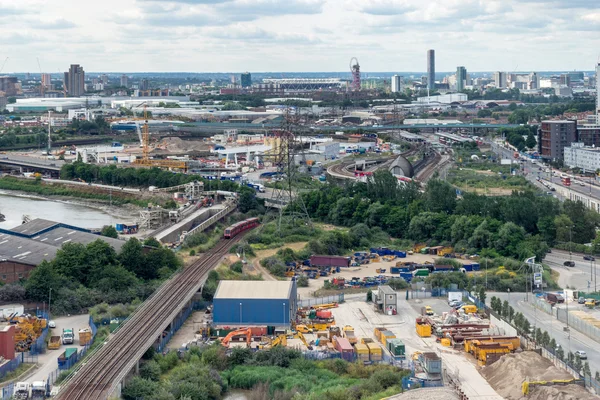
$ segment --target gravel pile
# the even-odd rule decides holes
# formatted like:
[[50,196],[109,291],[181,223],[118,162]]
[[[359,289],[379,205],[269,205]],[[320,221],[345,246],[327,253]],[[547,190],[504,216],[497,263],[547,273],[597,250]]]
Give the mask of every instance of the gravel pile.
[[396,395],[389,398],[386,400],[455,400],[459,400],[458,396],[454,390],[447,388],[439,387],[437,388],[426,388],[416,389],[408,391],[403,394]]

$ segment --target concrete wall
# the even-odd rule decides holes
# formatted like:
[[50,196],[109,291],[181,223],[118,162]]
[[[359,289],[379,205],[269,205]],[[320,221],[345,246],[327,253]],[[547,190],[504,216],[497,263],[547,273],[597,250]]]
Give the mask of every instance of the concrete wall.
[[490,314],[490,321],[493,326],[497,327],[502,331],[503,331],[505,336],[518,336],[517,331],[514,327],[507,323],[506,321],[499,319],[493,315]]

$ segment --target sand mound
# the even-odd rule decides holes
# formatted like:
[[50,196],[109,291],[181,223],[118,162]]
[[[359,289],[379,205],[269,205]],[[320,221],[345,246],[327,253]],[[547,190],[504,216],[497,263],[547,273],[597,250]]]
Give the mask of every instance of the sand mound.
[[[491,366],[482,368],[481,373],[496,391],[506,399],[519,399],[524,398],[522,394],[522,384],[527,377],[530,381],[548,381],[556,379],[572,379],[571,375],[565,371],[556,367],[547,359],[532,351],[505,355]],[[536,387],[532,389],[529,399],[567,400],[572,399],[598,399],[599,397],[591,395],[583,388],[577,385],[568,385],[566,386]]]
[[446,388],[439,388],[428,388],[416,389],[408,391],[403,394],[398,395],[390,397],[389,400],[421,400],[425,399],[430,400],[458,400],[459,398],[457,394],[452,389]]

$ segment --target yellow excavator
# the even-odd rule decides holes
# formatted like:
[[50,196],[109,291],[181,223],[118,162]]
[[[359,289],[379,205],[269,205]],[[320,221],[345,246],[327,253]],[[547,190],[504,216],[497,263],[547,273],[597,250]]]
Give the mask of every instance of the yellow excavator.
[[294,338],[297,338],[301,340],[304,345],[305,345],[308,350],[312,350],[312,346],[309,345],[306,340],[302,332],[298,331],[294,336]]
[[583,380],[579,379],[567,379],[563,380],[539,381],[531,381],[525,380],[522,384],[522,392],[524,395],[528,395],[530,391],[530,387],[537,386],[544,386],[561,385],[575,384],[584,385]]

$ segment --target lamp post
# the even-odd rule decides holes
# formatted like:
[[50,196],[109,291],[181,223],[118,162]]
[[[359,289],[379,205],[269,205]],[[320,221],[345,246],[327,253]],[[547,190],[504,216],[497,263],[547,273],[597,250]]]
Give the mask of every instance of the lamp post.
[[240,301],[239,305],[240,311],[240,326],[242,323],[242,304]]
[[49,294],[48,311],[48,319],[50,319],[50,312],[51,300],[51,296],[52,288],[50,288],[49,290]]

